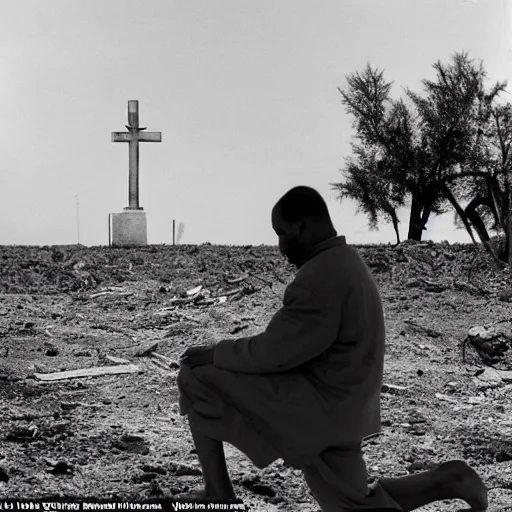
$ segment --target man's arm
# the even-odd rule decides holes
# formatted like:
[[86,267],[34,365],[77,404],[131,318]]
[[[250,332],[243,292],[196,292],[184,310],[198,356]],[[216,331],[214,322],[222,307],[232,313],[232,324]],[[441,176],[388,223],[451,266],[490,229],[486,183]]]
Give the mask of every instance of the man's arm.
[[227,370],[245,373],[266,373],[283,372],[302,365],[324,352],[335,340],[338,333],[341,316],[341,308],[338,301],[333,301],[328,304],[323,304],[316,295],[307,289],[292,284],[286,290],[282,308],[272,319],[264,332],[258,335],[234,340],[222,340],[215,346],[214,365]]

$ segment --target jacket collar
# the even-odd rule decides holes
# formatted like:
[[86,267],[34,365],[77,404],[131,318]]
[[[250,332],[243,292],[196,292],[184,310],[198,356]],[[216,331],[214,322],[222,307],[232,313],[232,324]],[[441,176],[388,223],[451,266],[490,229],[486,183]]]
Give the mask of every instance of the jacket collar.
[[317,255],[325,250],[333,247],[346,245],[346,239],[344,235],[337,236],[331,237],[321,242],[314,246],[312,250],[308,256],[304,261],[301,266],[308,261]]

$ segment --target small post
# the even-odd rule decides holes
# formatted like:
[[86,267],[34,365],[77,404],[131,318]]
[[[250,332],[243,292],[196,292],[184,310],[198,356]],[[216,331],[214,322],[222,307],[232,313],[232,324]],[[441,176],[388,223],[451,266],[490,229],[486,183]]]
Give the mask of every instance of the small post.
[[173,245],[175,245],[175,219],[173,219]]
[[505,249],[508,250],[508,264],[511,270],[512,268],[512,188],[510,185],[510,179],[508,175],[507,176],[508,200],[508,221],[507,225],[508,229],[508,247]]
[[79,200],[77,192],[75,195],[76,199],[76,212],[77,230],[77,245],[81,244],[80,243],[80,239],[79,222]]

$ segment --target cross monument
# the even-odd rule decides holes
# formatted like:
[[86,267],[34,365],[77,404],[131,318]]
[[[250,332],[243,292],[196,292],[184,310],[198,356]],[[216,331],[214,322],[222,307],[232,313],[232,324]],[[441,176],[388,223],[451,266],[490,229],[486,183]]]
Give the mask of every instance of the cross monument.
[[109,215],[109,244],[116,246],[134,246],[147,245],[147,226],[146,215],[139,203],[139,142],[162,142],[161,132],[144,132],[145,128],[139,128],[138,105],[138,100],[130,100],[128,104],[128,119],[127,132],[112,132],[112,142],[127,142],[129,146],[129,206],[121,213]]
[[162,142],[161,132],[142,132],[148,128],[139,128],[138,101],[134,100],[128,102],[128,125],[126,125],[128,132],[112,132],[112,142],[129,142],[129,206],[124,210],[143,210],[139,205],[139,142]]

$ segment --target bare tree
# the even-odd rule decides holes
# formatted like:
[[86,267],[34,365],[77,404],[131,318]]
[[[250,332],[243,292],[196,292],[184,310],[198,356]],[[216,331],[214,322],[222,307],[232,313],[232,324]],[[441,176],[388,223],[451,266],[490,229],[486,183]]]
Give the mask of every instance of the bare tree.
[[[392,220],[389,206],[396,208],[403,205],[406,198],[410,198],[409,239],[420,240],[430,215],[445,213],[450,204],[458,213],[464,225],[475,242],[471,224],[480,233],[481,229],[475,216],[461,207],[457,195],[461,185],[450,190],[450,184],[475,172],[485,161],[485,142],[482,135],[490,117],[492,103],[505,84],[498,84],[488,93],[484,86],[485,72],[482,65],[476,66],[466,53],[456,53],[449,64],[435,63],[436,81],[423,80],[423,95],[406,90],[405,98],[395,101],[390,98],[391,83],[384,80],[382,72],[368,65],[363,72],[347,76],[348,90],[339,90],[347,112],[353,116],[357,143],[352,145],[354,157],[347,159],[346,167],[342,170],[347,182],[333,184],[342,197],[351,197],[363,205],[363,211],[387,213],[387,217]],[[370,195],[359,183],[373,184],[372,190],[380,192],[380,199]],[[381,200],[384,192],[390,194],[386,201]],[[365,172],[373,175],[364,179],[360,176]],[[471,173],[466,169],[473,165]]]
[[369,230],[378,230],[379,214],[383,214],[385,218],[393,224],[398,244],[400,243],[399,224],[397,208],[402,205],[401,198],[395,198],[392,189],[393,184],[381,178],[376,167],[380,164],[373,156],[366,155],[361,152],[357,161],[349,161],[342,172],[346,178],[345,182],[331,184],[339,193],[339,199],[348,198],[355,200],[358,204],[356,213],[365,213],[369,218]]

